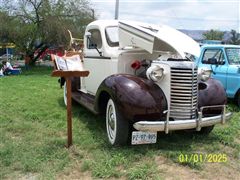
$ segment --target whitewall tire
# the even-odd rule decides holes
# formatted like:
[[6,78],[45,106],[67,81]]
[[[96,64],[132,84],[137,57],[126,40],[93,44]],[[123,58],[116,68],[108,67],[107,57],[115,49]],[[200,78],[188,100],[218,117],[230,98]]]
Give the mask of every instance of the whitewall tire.
[[63,90],[64,89],[63,93],[64,103],[67,107],[67,90],[66,81],[64,84]]
[[117,108],[113,100],[110,98],[108,101],[106,109],[106,128],[108,139],[111,145],[126,145],[128,141],[129,131],[129,123],[127,120],[123,119],[122,115],[119,113]]

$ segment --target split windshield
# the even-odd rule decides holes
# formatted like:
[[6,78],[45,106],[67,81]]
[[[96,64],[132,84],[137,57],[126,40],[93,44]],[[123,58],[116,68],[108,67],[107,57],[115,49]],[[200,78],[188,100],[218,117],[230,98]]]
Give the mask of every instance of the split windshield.
[[234,65],[237,64],[239,65],[240,63],[240,48],[226,48],[226,52],[229,63]]
[[110,47],[115,47],[119,46],[119,39],[118,26],[109,26],[111,27],[107,27],[105,31],[106,35],[107,42]]

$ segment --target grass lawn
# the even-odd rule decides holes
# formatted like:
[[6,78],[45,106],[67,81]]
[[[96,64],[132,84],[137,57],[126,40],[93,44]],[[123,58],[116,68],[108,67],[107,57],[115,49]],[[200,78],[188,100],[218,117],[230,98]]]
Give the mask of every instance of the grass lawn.
[[[187,132],[175,132],[167,135],[163,134],[159,134],[157,144],[122,147],[113,147],[108,144],[105,129],[105,122],[103,117],[99,117],[92,114],[80,105],[74,104],[73,109],[73,145],[69,150],[64,147],[66,140],[66,110],[63,101],[63,91],[60,89],[56,78],[50,77],[51,69],[47,67],[36,67],[27,72],[23,72],[20,76],[12,76],[0,78],[0,179],[26,179],[30,178],[43,179],[92,179],[105,178],[138,179],[214,179],[218,178],[223,179],[239,179],[240,175],[240,109],[232,103],[229,104],[228,109],[234,112],[233,117],[230,122],[222,126],[218,124],[209,136],[202,136]],[[190,158],[191,156],[196,158],[185,162],[180,162],[182,156]],[[210,162],[212,155],[212,161],[225,161],[223,162]],[[217,160],[213,158],[218,156]]]

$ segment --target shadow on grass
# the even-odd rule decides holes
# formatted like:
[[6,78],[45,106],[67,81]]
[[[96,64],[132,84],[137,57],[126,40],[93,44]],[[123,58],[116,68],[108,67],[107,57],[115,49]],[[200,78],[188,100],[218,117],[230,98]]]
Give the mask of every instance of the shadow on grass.
[[[65,106],[63,96],[62,98],[58,98],[57,101],[58,105],[62,108],[66,109],[66,104]],[[73,106],[73,103],[72,104]]]

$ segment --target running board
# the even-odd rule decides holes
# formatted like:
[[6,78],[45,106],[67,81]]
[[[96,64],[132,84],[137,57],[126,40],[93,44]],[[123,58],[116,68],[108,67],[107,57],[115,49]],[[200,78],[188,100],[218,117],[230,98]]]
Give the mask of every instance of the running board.
[[96,110],[95,112],[94,105],[94,99],[95,99],[93,95],[92,97],[92,95],[77,91],[73,92],[72,93],[72,99],[83,106],[84,107],[88,109],[90,111],[95,114],[99,114]]

